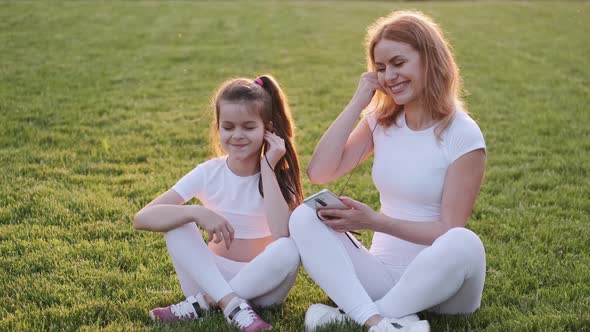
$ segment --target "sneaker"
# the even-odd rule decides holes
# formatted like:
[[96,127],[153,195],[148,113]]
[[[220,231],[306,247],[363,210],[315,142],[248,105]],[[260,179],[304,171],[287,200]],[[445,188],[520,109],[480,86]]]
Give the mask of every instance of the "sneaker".
[[[324,325],[341,323],[350,318],[343,310],[322,304],[313,304],[308,309],[305,316],[305,332],[313,332]],[[420,320],[416,314],[405,316],[395,320],[400,324],[407,325]]]
[[242,332],[251,332],[268,331],[272,329],[272,325],[264,321],[252,308],[248,303],[236,297],[228,305],[225,310],[226,318],[230,324],[237,326]]
[[401,320],[389,318],[385,318],[380,321],[378,325],[372,327],[367,331],[372,332],[430,332],[430,327],[428,321],[424,320],[417,321],[411,322],[405,322]]
[[198,295],[188,297],[186,300],[163,308],[159,307],[151,310],[149,313],[150,317],[155,321],[165,323],[171,323],[186,320],[196,319],[203,316],[209,307],[203,296],[199,293]]
[[306,332],[314,332],[318,328],[325,325],[332,323],[339,323],[344,321],[347,319],[347,315],[343,311],[338,308],[333,307],[322,304],[313,304],[307,309],[305,317],[305,324],[304,322]]

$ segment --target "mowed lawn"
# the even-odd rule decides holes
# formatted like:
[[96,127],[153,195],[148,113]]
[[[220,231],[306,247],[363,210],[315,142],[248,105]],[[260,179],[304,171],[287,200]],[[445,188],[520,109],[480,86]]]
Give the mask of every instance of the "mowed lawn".
[[[590,38],[590,2],[420,2],[402,3],[347,1],[342,2],[217,2],[1,2],[0,12],[0,330],[169,330],[152,323],[147,314],[149,308],[179,302],[183,297],[161,234],[133,231],[132,218],[138,210],[208,156],[209,96],[224,79],[236,76],[254,77],[261,73],[273,73],[287,92],[298,128],[297,141],[304,170],[319,137],[348,102],[365,67],[363,45],[365,27],[375,19],[395,9],[420,9],[433,16],[443,27],[454,46],[466,86],[469,109],[483,131],[489,149],[485,181],[468,227],[480,235],[487,249],[487,276],[481,309],[468,318],[421,313],[437,331],[590,331]],[[305,308],[314,303],[331,301],[302,270],[284,306],[260,312],[279,331],[302,331]],[[344,193],[379,209],[379,199],[370,177],[370,161],[356,171]],[[217,312],[203,321],[177,325],[174,330],[230,331]],[[364,331],[359,325],[350,324],[325,330]],[[320,189],[304,178],[306,195]],[[338,193],[342,188],[343,180],[327,186]],[[371,235],[367,231],[362,238],[368,247]]]

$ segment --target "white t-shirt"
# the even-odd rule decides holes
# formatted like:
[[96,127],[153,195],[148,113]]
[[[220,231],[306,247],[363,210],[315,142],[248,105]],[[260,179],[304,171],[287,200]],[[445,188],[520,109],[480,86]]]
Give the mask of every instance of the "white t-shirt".
[[[373,133],[374,157],[372,172],[373,181],[380,194],[381,213],[396,219],[417,222],[439,221],[444,182],[448,167],[457,159],[468,152],[485,147],[485,142],[479,126],[465,112],[457,111],[451,124],[443,133],[441,141],[437,140],[434,130],[436,126],[420,131],[414,131],[405,125],[405,113],[399,116],[397,124],[388,128],[378,125]],[[390,265],[407,266],[419,252],[427,247],[402,240],[387,234],[375,232],[370,251]],[[367,118],[370,129],[374,128],[376,121],[375,115],[371,114]]]
[[227,155],[200,164],[176,183],[172,188],[176,192],[183,198],[185,202],[195,197],[207,208],[224,217],[233,227],[235,231],[235,238],[246,239],[265,237],[271,235],[268,225],[262,197],[258,188],[260,173],[243,177],[235,174],[227,167]]

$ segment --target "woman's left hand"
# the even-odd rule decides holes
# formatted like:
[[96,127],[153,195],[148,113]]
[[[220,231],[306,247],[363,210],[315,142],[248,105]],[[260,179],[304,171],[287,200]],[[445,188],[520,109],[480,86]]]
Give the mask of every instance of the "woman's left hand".
[[319,209],[318,214],[324,223],[333,229],[338,232],[344,232],[365,229],[371,229],[375,222],[375,218],[377,214],[372,208],[361,202],[352,199],[348,197],[340,197],[340,200],[346,205],[350,207],[350,209]]
[[267,130],[264,135],[264,140],[268,143],[268,147],[265,155],[271,167],[274,169],[276,165],[285,154],[286,152],[285,143],[283,139],[277,135]]

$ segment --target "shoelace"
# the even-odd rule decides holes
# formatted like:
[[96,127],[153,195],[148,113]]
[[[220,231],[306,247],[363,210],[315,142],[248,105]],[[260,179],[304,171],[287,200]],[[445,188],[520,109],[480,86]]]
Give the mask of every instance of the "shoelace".
[[239,305],[240,309],[237,313],[236,313],[232,319],[240,328],[248,326],[253,323],[253,321],[257,318],[257,314],[252,310],[250,306],[244,303],[243,303]]
[[171,307],[171,311],[175,316],[183,318],[192,318],[194,315],[194,310],[191,304],[188,300],[183,300],[185,301],[180,302],[177,304],[173,304]]

